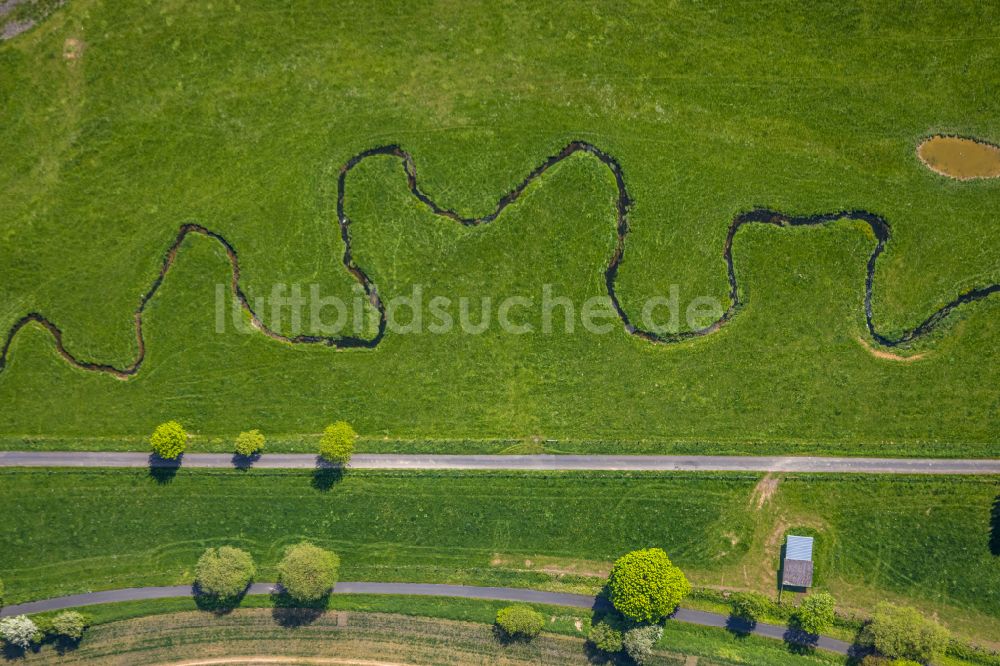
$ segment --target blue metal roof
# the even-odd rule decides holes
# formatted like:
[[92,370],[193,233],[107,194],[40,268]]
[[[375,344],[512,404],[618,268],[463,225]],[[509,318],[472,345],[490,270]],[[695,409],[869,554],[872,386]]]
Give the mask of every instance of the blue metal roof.
[[787,535],[786,546],[785,559],[795,560],[812,561],[813,541],[813,537],[808,537]]

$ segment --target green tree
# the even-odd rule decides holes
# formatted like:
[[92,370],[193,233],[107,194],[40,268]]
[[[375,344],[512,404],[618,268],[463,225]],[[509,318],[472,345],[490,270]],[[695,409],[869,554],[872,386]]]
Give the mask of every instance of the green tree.
[[682,571],[672,563],[662,549],[653,548],[629,552],[614,563],[609,579],[610,599],[616,609],[626,617],[639,622],[657,622],[674,611],[680,602],[691,591],[691,586]]
[[78,640],[82,637],[87,625],[87,620],[81,613],[74,611],[64,611],[55,616],[52,620],[50,628],[51,633],[61,637],[73,640]]
[[198,560],[195,571],[197,585],[202,592],[221,600],[234,600],[241,595],[256,575],[256,569],[252,556],[244,550],[230,546],[223,546],[219,548],[208,548]]
[[278,566],[279,582],[288,594],[297,601],[310,602],[320,600],[329,593],[336,582],[340,563],[337,555],[307,542],[302,543],[287,548],[284,557]]
[[623,648],[623,632],[613,624],[605,619],[593,625],[590,630],[588,637],[588,641],[598,649],[606,653],[611,654],[618,652]]
[[759,593],[753,592],[740,592],[732,595],[731,599],[732,613],[734,617],[740,618],[754,625],[764,617],[771,605],[771,601],[765,596]]
[[158,425],[150,438],[150,442],[153,452],[161,458],[171,460],[178,458],[186,450],[188,436],[182,426],[176,421],[169,421]]
[[828,629],[833,623],[835,616],[835,601],[832,595],[825,593],[817,593],[806,596],[793,616],[793,624],[806,633],[817,635]]
[[357,434],[347,421],[339,421],[326,427],[320,441],[319,450],[320,456],[328,462],[342,465],[346,465],[353,455]]
[[949,635],[946,629],[930,619],[925,618],[914,608],[883,602],[876,607],[872,620],[863,630],[861,639],[862,643],[871,646],[879,653],[889,658],[911,660],[923,663],[929,662],[942,654],[947,646]]
[[543,616],[529,606],[519,604],[506,607],[499,610],[496,617],[496,623],[504,632],[508,636],[514,638],[532,638],[538,635],[544,626],[545,620]]
[[3,582],[4,581],[0,580],[0,609],[2,609],[4,605],[4,587]]
[[238,435],[235,441],[235,453],[241,456],[248,457],[258,454],[264,449],[265,443],[265,437],[258,429],[242,432]]
[[648,662],[653,655],[654,647],[661,637],[664,629],[658,625],[646,625],[629,629],[625,634],[623,640],[623,646],[626,652],[636,664],[642,665]]

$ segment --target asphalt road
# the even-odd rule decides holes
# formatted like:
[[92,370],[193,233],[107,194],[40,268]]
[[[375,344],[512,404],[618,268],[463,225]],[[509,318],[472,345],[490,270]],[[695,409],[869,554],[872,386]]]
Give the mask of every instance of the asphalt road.
[[[338,582],[333,590],[333,594],[388,594],[450,597],[536,603],[587,609],[593,608],[600,602],[594,596],[566,593],[550,592],[520,588],[485,587],[439,584],[357,582]],[[43,612],[107,603],[182,597],[194,594],[190,585],[155,587],[129,588],[66,596],[8,606],[0,609],[0,617]],[[680,608],[673,616],[674,620],[698,625],[723,628],[731,627],[732,619],[724,615]],[[783,640],[796,637],[788,635],[788,630],[782,626],[759,623],[752,627],[737,622],[736,627],[742,632]],[[821,636],[815,644],[820,648],[847,655],[852,647],[848,642]],[[275,583],[254,583],[247,594],[270,594],[277,588]]]
[[[924,459],[890,458],[740,456],[668,456],[548,455],[442,455],[356,454],[348,467],[362,469],[544,470],[697,471],[800,472],[910,474],[1000,474],[1000,459]],[[111,468],[176,466],[178,462],[153,459],[149,454],[138,452],[106,452],[0,451],[0,467],[104,467]],[[267,469],[313,469],[319,465],[316,455],[269,453],[250,463],[253,467]],[[182,456],[180,466],[188,468],[226,468],[246,464],[230,454],[189,453]]]

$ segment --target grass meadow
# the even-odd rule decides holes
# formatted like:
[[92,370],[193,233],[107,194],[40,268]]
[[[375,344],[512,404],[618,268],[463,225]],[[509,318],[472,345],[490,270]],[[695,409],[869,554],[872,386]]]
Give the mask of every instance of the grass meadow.
[[960,634],[988,636],[1000,625],[1000,570],[991,547],[991,508],[1000,492],[997,478],[901,478],[784,476],[767,492],[759,476],[726,474],[694,475],[350,472],[340,480],[326,480],[296,471],[209,472],[181,470],[171,480],[150,478],[144,471],[0,470],[0,503],[7,508],[5,546],[0,552],[0,573],[9,603],[91,590],[192,581],[195,561],[205,547],[230,543],[250,550],[259,564],[258,580],[271,580],[284,547],[305,538],[336,551],[342,557],[341,579],[509,585],[589,593],[597,592],[613,560],[631,548],[662,546],[697,585],[756,590],[775,596],[781,544],[787,532],[816,534],[816,586],[834,593],[844,611],[865,614],[880,599],[899,599],[935,614]]
[[[722,244],[733,216],[761,205],[796,215],[864,208],[888,219],[893,235],[876,270],[873,306],[878,331],[892,336],[914,327],[956,294],[1000,279],[1000,249],[995,240],[1000,181],[950,181],[921,166],[914,149],[927,134],[944,131],[1000,141],[998,8],[974,2],[904,7],[887,3],[840,3],[806,9],[777,2],[707,6],[663,3],[493,5],[385,3],[161,3],[77,1],[0,47],[0,147],[0,331],[34,310],[60,325],[67,349],[80,359],[125,366],[137,356],[133,314],[181,224],[196,222],[225,236],[239,252],[242,285],[252,302],[279,284],[319,285],[323,294],[352,297],[335,211],[337,171],[352,155],[394,142],[413,154],[422,188],[437,201],[466,215],[483,215],[531,170],[574,138],[591,142],[619,160],[634,202],[617,288],[625,312],[637,319],[646,299],[678,289],[682,309],[699,296],[729,304]],[[31,326],[15,337],[0,384],[0,447],[136,448],[157,422],[179,418],[207,448],[223,448],[241,430],[257,427],[272,436],[272,449],[302,449],[327,422],[344,417],[356,426],[368,450],[499,450],[520,442],[546,442],[558,450],[884,453],[898,455],[998,455],[997,298],[959,309],[931,338],[902,353],[926,355],[913,363],[873,356],[863,315],[864,270],[875,240],[860,225],[843,221],[812,229],[749,228],[738,234],[733,254],[746,305],[718,334],[678,345],[661,347],[629,336],[617,324],[609,334],[512,335],[493,328],[480,335],[387,335],[374,352],[294,347],[257,334],[216,333],[216,284],[229,284],[229,265],[218,243],[190,237],[145,315],[147,357],[138,375],[126,382],[69,367],[55,352],[49,335]],[[613,180],[593,159],[578,156],[550,171],[489,226],[469,229],[433,216],[409,194],[398,161],[372,158],[350,174],[344,199],[357,259],[388,299],[416,286],[448,297],[537,298],[543,283],[577,302],[606,293],[602,275],[614,244]]]

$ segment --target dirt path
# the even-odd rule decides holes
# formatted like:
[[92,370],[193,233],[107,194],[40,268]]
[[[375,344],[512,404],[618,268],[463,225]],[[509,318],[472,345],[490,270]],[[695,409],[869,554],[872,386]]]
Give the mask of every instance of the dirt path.
[[775,477],[769,472],[761,479],[752,491],[750,500],[751,505],[755,505],[756,510],[761,510],[774,494],[777,490],[780,483],[780,478]]
[[296,664],[319,665],[368,666],[411,666],[405,663],[364,660],[345,658],[294,657],[256,655],[258,656],[243,656],[201,659],[167,662],[163,662],[157,666],[212,666],[230,664]]

